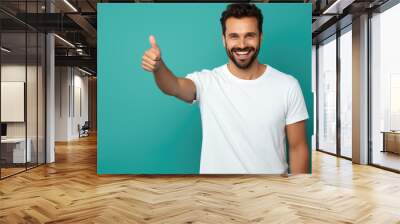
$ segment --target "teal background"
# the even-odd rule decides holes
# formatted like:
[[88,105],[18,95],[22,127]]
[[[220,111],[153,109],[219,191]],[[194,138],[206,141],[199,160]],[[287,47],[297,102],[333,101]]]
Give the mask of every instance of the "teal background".
[[[103,3],[98,5],[98,136],[97,173],[102,174],[199,174],[201,146],[201,123],[198,105],[192,105],[163,94],[158,88],[152,75],[141,68],[141,59],[143,54],[150,46],[148,38],[150,34],[154,35],[161,50],[164,61],[177,76],[183,76],[196,70],[209,69],[225,64],[228,60],[222,42],[222,34],[219,18],[227,4],[182,3],[172,4],[117,4]],[[313,126],[313,98],[311,90],[311,4],[275,4],[257,4],[264,14],[263,34],[264,38],[259,56],[260,62],[268,64],[283,72],[293,75],[299,80],[306,102],[310,118],[307,122],[308,141],[310,146]]]

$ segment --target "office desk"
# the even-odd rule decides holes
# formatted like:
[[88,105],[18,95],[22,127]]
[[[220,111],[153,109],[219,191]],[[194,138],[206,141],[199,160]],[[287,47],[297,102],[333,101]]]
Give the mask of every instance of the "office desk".
[[32,142],[30,138],[27,138],[27,150],[25,150],[25,138],[7,138],[5,139],[1,139],[1,155],[2,159],[5,159],[6,163],[20,163],[31,162],[31,148]]
[[383,133],[383,148],[382,152],[390,152],[398,154],[400,154],[400,132],[398,131],[395,132],[391,131],[384,131],[380,133]]

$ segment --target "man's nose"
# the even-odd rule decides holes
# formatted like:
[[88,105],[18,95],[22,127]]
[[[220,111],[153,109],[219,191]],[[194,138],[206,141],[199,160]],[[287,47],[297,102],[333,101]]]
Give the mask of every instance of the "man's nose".
[[241,38],[239,42],[239,48],[243,48],[242,49],[246,46],[245,39],[243,38]]

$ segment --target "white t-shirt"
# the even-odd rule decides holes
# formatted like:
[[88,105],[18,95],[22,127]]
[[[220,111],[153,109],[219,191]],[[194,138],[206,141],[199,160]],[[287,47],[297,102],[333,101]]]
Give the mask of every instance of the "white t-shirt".
[[253,80],[245,80],[232,75],[226,64],[211,70],[205,70],[189,74],[185,77],[194,82],[196,87],[196,100],[199,104],[201,115],[203,137],[202,142],[200,174],[281,174],[287,172],[288,165],[286,161],[286,143],[285,126],[308,118],[308,114],[300,87],[297,80],[293,77],[277,70],[268,65],[264,74]]

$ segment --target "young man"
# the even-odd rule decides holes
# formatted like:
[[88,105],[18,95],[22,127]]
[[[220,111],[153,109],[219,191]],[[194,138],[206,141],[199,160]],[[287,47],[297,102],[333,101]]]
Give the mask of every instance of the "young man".
[[142,61],[142,68],[153,73],[158,86],[165,94],[173,96],[190,103],[194,101],[198,102],[200,107],[203,133],[200,173],[225,174],[279,174],[286,173],[288,169],[285,150],[286,136],[289,143],[289,153],[291,173],[307,173],[309,161],[305,127],[305,120],[309,118],[299,84],[295,78],[259,62],[257,58],[263,36],[262,31],[263,16],[260,10],[253,4],[240,3],[228,5],[227,9],[223,12],[220,20],[222,27],[222,38],[229,60],[228,64],[209,70],[204,70],[189,74],[184,78],[177,77],[168,69],[161,56],[161,51],[153,36],[149,37],[151,48],[145,52]]

